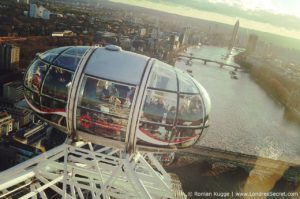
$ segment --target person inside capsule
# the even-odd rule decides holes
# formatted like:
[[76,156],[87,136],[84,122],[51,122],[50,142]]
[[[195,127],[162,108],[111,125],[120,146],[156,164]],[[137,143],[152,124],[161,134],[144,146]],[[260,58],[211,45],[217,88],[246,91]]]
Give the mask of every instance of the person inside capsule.
[[194,95],[196,96],[181,96],[181,105],[179,110],[177,124],[178,124],[176,136],[175,138],[173,134],[172,139],[176,139],[177,136],[182,138],[187,137],[191,137],[195,136],[197,131],[199,131],[199,128],[202,123],[203,119],[203,110],[201,101],[199,97],[200,96]]
[[119,93],[117,89],[113,83],[106,81],[101,81],[100,79],[98,87],[100,88],[99,97],[100,101],[106,102],[110,102],[109,103],[117,106],[121,105],[121,101],[117,98],[119,98]]
[[190,102],[188,110],[188,119],[192,122],[191,125],[200,125],[202,123],[203,119],[203,108],[201,102],[201,101],[198,96],[193,96],[190,101]]
[[175,124],[177,102],[176,101],[175,93],[168,93],[166,92],[149,90],[147,95],[142,114],[140,126],[140,130],[144,133],[158,140],[168,143],[170,139],[174,133],[176,129]]

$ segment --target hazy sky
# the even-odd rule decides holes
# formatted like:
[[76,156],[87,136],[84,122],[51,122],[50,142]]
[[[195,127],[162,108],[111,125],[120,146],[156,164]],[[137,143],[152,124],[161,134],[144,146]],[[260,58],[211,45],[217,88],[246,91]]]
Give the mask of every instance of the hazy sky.
[[240,21],[240,26],[243,27],[293,38],[300,39],[300,0],[110,0],[112,1],[149,8],[171,13],[214,21],[233,25],[238,17]]
[[300,11],[299,13],[300,5],[300,1],[298,0],[208,0],[208,2],[215,3],[225,4],[238,7],[243,10],[251,10],[249,11],[262,10],[267,11],[276,14],[284,14],[293,15],[299,17],[300,17]]

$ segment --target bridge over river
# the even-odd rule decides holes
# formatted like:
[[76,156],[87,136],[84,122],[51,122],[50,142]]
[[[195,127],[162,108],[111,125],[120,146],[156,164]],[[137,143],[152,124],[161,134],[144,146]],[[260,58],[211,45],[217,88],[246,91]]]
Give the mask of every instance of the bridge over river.
[[196,57],[191,55],[185,54],[179,54],[178,57],[184,57],[190,59],[187,61],[190,61],[194,59],[198,60],[202,60],[204,62],[204,66],[205,65],[210,62],[210,63],[214,63],[219,64],[221,68],[224,66],[232,67],[236,72],[239,68],[240,70],[240,66],[239,66],[235,64],[223,62],[222,61],[214,60],[206,58]]

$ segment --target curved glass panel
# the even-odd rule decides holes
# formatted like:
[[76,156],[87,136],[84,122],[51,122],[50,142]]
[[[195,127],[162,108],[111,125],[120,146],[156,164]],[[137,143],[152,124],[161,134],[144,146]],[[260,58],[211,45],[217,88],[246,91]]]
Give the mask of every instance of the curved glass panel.
[[125,141],[128,119],[129,115],[132,101],[135,93],[135,87],[110,81],[99,79],[94,78],[85,76],[80,90],[80,94],[77,112],[77,125],[78,129],[82,130],[89,133],[118,140]]
[[126,132],[128,120],[126,119],[117,118],[117,117],[107,114],[102,114],[104,113],[94,111],[94,110],[83,107],[77,109],[77,117],[76,115],[77,121],[77,127],[78,129],[86,132],[89,133],[100,136],[110,138],[124,142],[126,137]]
[[209,96],[209,95],[202,85],[196,81],[195,82],[200,92],[201,97],[202,97],[205,109],[205,120],[208,120],[209,119],[209,115],[211,111],[211,102]]
[[68,49],[64,52],[58,57],[57,57],[53,63],[53,64],[70,70],[75,71],[82,56],[89,48],[90,47],[75,47]]
[[51,66],[51,67],[48,72],[44,82],[42,90],[42,94],[44,94],[50,97],[52,97],[66,101],[67,101],[68,96],[69,88],[71,85],[72,77],[73,73],[69,71],[57,67]]
[[41,111],[48,113],[54,113],[65,112],[66,106],[66,102],[64,102],[61,100],[59,100],[49,97],[42,96],[41,99]]
[[188,126],[198,126],[203,125],[204,112],[202,103],[200,95],[180,95],[179,103],[179,107],[177,121],[177,125]]
[[82,57],[89,48],[90,50],[90,47],[88,46],[75,46],[77,47],[73,47],[67,50],[63,53],[63,55],[76,56]]
[[159,61],[155,61],[153,68],[152,74],[151,74],[149,87],[172,91],[177,91],[177,79],[176,74],[174,70],[171,66]]
[[85,77],[81,88],[82,92],[82,96],[80,98],[80,106],[88,107],[88,108],[92,109],[108,114],[115,115],[121,117],[127,118],[129,114],[131,105],[135,91],[135,87],[104,80],[92,78],[93,77]]
[[[172,93],[148,89],[145,102],[143,107],[143,111],[141,119],[145,121],[147,121],[165,123],[166,118],[168,110],[176,110],[177,104],[177,95],[176,93]],[[169,123],[173,123],[170,120]],[[163,120],[164,117],[164,122]]]
[[115,81],[122,82],[135,85],[139,84],[143,74],[146,65],[149,58],[148,57],[124,51],[114,51],[108,50],[104,48],[97,48],[93,53],[86,65],[85,73],[88,75],[99,77],[110,80]]
[[55,58],[62,52],[67,49],[71,47],[58,47],[60,48],[55,48],[47,51],[39,56],[42,59],[50,63],[52,63]]
[[25,95],[27,100],[28,100],[30,104],[36,108],[39,108],[40,106],[40,98],[38,94],[27,89],[25,89]]
[[[177,93],[172,93],[159,91],[148,89],[146,99],[144,103],[143,110],[141,117],[140,124],[140,130],[139,128],[141,134],[140,138],[145,142],[155,144],[156,142],[162,145],[168,145],[169,140],[168,138],[170,133],[174,127],[175,124],[177,104]],[[144,137],[145,139],[141,138]]]
[[202,129],[191,128],[185,127],[177,127],[176,131],[170,139],[170,142],[173,143],[178,143],[177,147],[178,146],[180,148],[188,147],[196,143],[201,135]]
[[177,72],[179,83],[179,90],[180,92],[189,93],[199,93],[199,90],[198,90],[190,76],[188,74],[184,73],[181,71],[177,70],[176,72]]
[[32,63],[32,64],[29,68],[26,74],[24,82],[25,86],[26,87],[34,91],[39,92],[41,88],[44,77],[48,67],[48,65],[44,62],[38,59],[37,60]]

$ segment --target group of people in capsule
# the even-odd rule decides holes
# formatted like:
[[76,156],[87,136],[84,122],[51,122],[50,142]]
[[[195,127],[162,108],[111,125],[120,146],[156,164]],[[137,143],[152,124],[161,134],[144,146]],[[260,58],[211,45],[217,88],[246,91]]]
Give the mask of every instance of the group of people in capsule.
[[149,103],[145,102],[144,106],[143,113],[142,121],[142,127],[150,132],[155,135],[158,139],[168,141],[175,141],[183,138],[193,137],[195,134],[195,130],[202,124],[203,118],[203,111],[201,101],[199,97],[195,95],[196,96],[181,96],[177,116],[176,115],[176,105],[170,105],[171,99],[161,97],[163,96],[153,97]]
[[[176,140],[176,134],[181,133],[180,137],[190,137],[194,135],[195,131],[194,129],[188,127],[201,125],[203,116],[202,104],[199,95],[181,96],[177,115],[176,117],[177,108],[175,100],[166,94],[162,93],[157,94],[156,91],[148,92],[147,94],[142,113],[141,118],[140,128],[152,134],[158,138],[164,140]],[[100,116],[107,122],[113,124],[118,124],[120,120],[117,119],[113,116],[117,115],[127,117],[129,113],[135,91],[135,87],[97,79],[87,78],[85,83],[82,103],[83,105],[100,111],[107,114]],[[126,131],[126,124],[122,125],[123,126],[121,130]],[[99,134],[99,129],[97,131]]]
[[114,83],[104,80],[93,79],[91,78],[87,78],[84,90],[83,99],[85,99],[88,106],[89,105],[95,106],[98,105],[94,103],[102,103],[100,104],[113,105],[119,107],[127,108],[131,105],[135,89],[134,87],[130,87],[125,85]]

